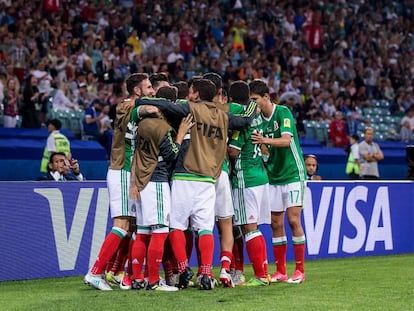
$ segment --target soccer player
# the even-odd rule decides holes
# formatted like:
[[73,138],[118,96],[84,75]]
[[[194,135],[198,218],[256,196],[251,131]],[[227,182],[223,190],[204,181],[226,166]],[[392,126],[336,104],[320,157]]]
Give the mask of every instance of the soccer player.
[[199,239],[200,261],[201,275],[197,278],[201,289],[210,290],[215,286],[212,274],[212,263],[214,246],[213,231],[214,223],[215,181],[219,177],[224,159],[226,155],[227,143],[227,128],[241,129],[249,125],[253,118],[256,105],[253,101],[247,108],[244,116],[233,116],[217,108],[215,103],[211,102],[216,92],[216,87],[210,80],[200,79],[193,82],[190,88],[189,96],[190,102],[177,104],[162,100],[148,100],[140,99],[136,101],[138,105],[147,104],[156,105],[167,117],[171,114],[182,117],[191,113],[196,124],[191,130],[191,139],[183,141],[182,148],[176,164],[172,179],[172,207],[170,225],[171,229],[170,236],[179,271],[179,287],[185,288],[194,274],[188,266],[188,259],[186,253],[184,232],[188,227],[190,217],[193,230],[198,232]]
[[[130,218],[134,216],[134,211],[132,209],[133,201],[128,198],[131,165],[131,161],[135,148],[135,140],[136,128],[139,117],[139,113],[146,111],[150,113],[154,107],[135,107],[135,100],[141,96],[154,96],[155,93],[150,82],[147,74],[137,73],[129,76],[126,81],[127,90],[130,96],[117,105],[117,113],[115,122],[111,155],[110,164],[107,175],[107,179],[111,216],[113,220],[113,225],[111,231],[105,239],[99,252],[97,259],[84,278],[84,283],[100,290],[110,290],[112,289],[102,276],[108,263],[117,251],[121,241],[125,238],[130,227]],[[128,278],[124,278],[119,285],[123,289],[129,289],[131,285]]]
[[[232,260],[232,251],[234,242],[233,235],[233,219],[234,213],[233,202],[231,192],[231,188],[229,180],[229,166],[227,156],[224,160],[221,173],[215,184],[216,195],[215,206],[215,214],[219,231],[221,252],[220,253],[221,268],[219,280],[224,287],[234,287],[234,283],[230,271],[230,267]],[[235,114],[244,112],[243,106],[235,104],[226,105],[223,101],[222,79],[217,73],[205,73],[202,78],[212,81],[216,87],[216,93],[212,101],[217,104],[217,107],[227,112]]]
[[153,88],[156,94],[159,89],[159,88],[170,85],[169,80],[168,73],[160,72],[162,73],[154,73],[149,76],[149,79]]
[[134,156],[131,177],[131,197],[140,201],[137,207],[137,230],[135,242],[132,251],[132,264],[133,274],[132,289],[139,290],[144,288],[144,279],[142,269],[145,257],[147,258],[148,282],[145,287],[146,290],[177,291],[177,287],[168,285],[164,282],[160,282],[159,270],[163,255],[165,241],[168,235],[171,204],[169,178],[172,164],[177,158],[184,137],[193,125],[191,114],[182,121],[174,142],[173,135],[174,131],[164,117],[156,118],[147,118],[139,122],[137,133],[138,146]]
[[[255,80],[250,83],[250,98],[256,101],[267,124],[263,135],[258,132],[252,134],[253,143],[267,145],[270,151],[267,165],[270,197],[272,202],[271,209],[272,244],[276,263],[276,271],[272,276],[272,282],[302,283],[305,279],[304,265],[305,243],[305,236],[301,221],[301,212],[303,205],[304,190],[306,177],[306,171],[293,116],[291,112],[286,106],[273,104],[270,98],[269,89],[265,82],[259,80]],[[296,263],[296,270],[289,279],[286,272],[286,258],[287,240],[284,225],[285,211],[291,231]]]
[[[256,132],[263,133],[265,123],[261,114],[257,111],[251,126],[243,131],[235,131],[229,143],[229,153],[234,162],[232,174],[232,180],[235,216],[235,224],[243,226],[242,227],[246,242],[246,247],[248,255],[253,267],[255,277],[250,280],[245,284],[248,286],[256,286],[269,285],[269,281],[267,267],[267,256],[265,240],[261,232],[258,227],[258,224],[270,224],[269,188],[266,170],[262,159],[262,155],[260,145],[252,143],[251,134]],[[249,101],[250,90],[247,83],[243,81],[235,81],[230,85],[229,94],[231,101],[246,105]]]

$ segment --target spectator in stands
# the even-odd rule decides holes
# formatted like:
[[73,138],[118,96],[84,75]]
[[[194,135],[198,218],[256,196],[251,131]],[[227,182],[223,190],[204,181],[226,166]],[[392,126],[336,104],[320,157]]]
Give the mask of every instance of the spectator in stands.
[[47,172],[48,163],[50,156],[52,152],[63,152],[67,158],[67,159],[71,159],[70,142],[66,136],[60,132],[62,125],[61,121],[57,119],[51,119],[46,122],[48,131],[50,133],[47,139],[46,145],[44,149],[41,165],[40,172],[45,173]]
[[354,134],[349,136],[350,144],[350,150],[346,167],[346,174],[348,174],[349,178],[352,179],[360,179],[360,171],[359,150],[359,136],[356,134]]
[[85,82],[81,82],[79,85],[78,93],[76,97],[76,102],[79,107],[79,109],[84,110],[88,109],[93,100],[96,99],[96,93],[95,95],[87,91],[87,86]]
[[85,180],[80,170],[79,162],[75,159],[68,160],[63,152],[53,152],[50,156],[50,158],[47,169],[47,174],[38,178],[37,181],[83,181]]
[[329,126],[329,139],[331,143],[332,143],[334,147],[341,148],[346,150],[348,146],[348,139],[346,129],[346,124],[344,120],[343,119],[343,115],[341,111],[336,111],[335,114],[335,119],[331,121],[330,125]]
[[102,52],[102,59],[97,61],[95,67],[96,72],[98,79],[99,82],[107,84],[108,83],[112,83],[113,81],[113,77],[111,77],[110,73],[113,68],[112,67],[112,62],[110,58],[110,50],[109,48],[105,48]]
[[44,124],[46,120],[46,115],[48,111],[48,102],[51,91],[52,90],[51,85],[52,78],[46,67],[47,63],[47,59],[43,57],[38,63],[36,69],[32,71],[32,75],[37,78],[37,87],[39,91],[40,116],[41,123]]
[[4,109],[4,113],[3,111],[4,118],[3,120],[5,128],[15,128],[17,123],[17,117],[20,104],[19,92],[16,86],[16,79],[10,78],[7,82],[4,91],[3,103]]
[[68,82],[62,82],[59,88],[59,89],[56,90],[52,100],[53,104],[53,108],[54,110],[63,111],[70,110],[75,111],[79,110],[79,106],[77,102],[75,100],[74,96],[71,92],[70,87]]
[[361,179],[374,180],[379,179],[380,175],[379,176],[378,161],[384,160],[384,156],[378,144],[373,142],[374,132],[373,128],[367,127],[364,132],[364,140],[359,145],[360,172]]
[[408,142],[413,140],[414,126],[414,105],[412,105],[401,120],[400,124],[401,128],[401,140],[404,142]]
[[321,180],[322,178],[321,176],[317,175],[315,175],[318,170],[318,160],[316,156],[312,154],[311,154],[304,156],[304,160],[307,174],[307,179],[310,180]]
[[111,131],[107,130],[101,133],[100,128],[100,121],[105,118],[105,114],[101,112],[104,104],[100,99],[94,99],[90,107],[85,112],[85,116],[83,122],[83,134],[91,136],[99,142],[105,149],[109,155],[111,143],[112,139],[112,135]]
[[29,75],[26,80],[23,93],[23,102],[21,110],[22,121],[21,128],[41,128],[40,116],[41,104],[40,102],[41,100],[39,91],[37,87],[37,79],[34,75]]
[[348,136],[351,136],[357,134],[358,130],[358,123],[356,119],[355,121],[354,114],[352,111],[348,111],[346,114],[346,132]]
[[18,78],[21,85],[23,83],[27,68],[30,68],[29,64],[30,64],[31,57],[29,49],[25,46],[22,38],[19,36],[14,40],[14,45],[10,47],[7,54],[5,55],[14,68],[14,73]]

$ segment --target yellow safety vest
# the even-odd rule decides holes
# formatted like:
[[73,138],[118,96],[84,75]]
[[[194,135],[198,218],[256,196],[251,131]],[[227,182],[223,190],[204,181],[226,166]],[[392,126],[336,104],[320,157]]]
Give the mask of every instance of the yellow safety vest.
[[[54,151],[58,152],[62,152],[65,153],[66,157],[68,157],[70,152],[70,143],[66,136],[60,133],[53,133],[51,134],[55,141],[56,150]],[[42,158],[40,171],[46,174],[50,155],[46,144],[44,149],[43,156]]]
[[346,167],[346,173],[349,174],[353,173],[359,175],[360,171],[359,165],[358,164],[355,160],[353,156],[352,150],[349,154],[348,159],[348,161]]

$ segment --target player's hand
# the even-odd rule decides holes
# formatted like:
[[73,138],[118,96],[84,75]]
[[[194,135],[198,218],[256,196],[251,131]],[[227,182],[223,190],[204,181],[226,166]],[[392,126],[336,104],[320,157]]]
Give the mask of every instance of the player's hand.
[[254,130],[251,136],[251,137],[253,144],[264,144],[264,139],[265,139],[263,135],[256,130]]
[[185,133],[186,133],[194,126],[195,122],[193,122],[193,116],[190,114],[189,114],[184,118],[183,118],[180,124],[179,129],[178,131],[181,132],[181,131]]
[[129,191],[129,196],[132,200],[136,200],[135,201],[140,199],[140,193],[137,187],[135,186],[130,186]]
[[181,144],[184,137],[193,126],[194,126],[195,122],[193,122],[193,116],[190,114],[187,115],[187,116],[183,118],[180,124],[177,135],[176,139],[176,143]]

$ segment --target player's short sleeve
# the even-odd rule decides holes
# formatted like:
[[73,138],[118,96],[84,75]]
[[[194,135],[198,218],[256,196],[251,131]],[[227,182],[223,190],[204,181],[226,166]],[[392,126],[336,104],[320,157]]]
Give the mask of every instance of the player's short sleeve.
[[229,143],[229,147],[236,148],[234,149],[241,150],[244,145],[246,142],[245,132],[244,130],[242,131],[234,130],[231,139]]
[[283,109],[280,109],[279,118],[280,122],[279,127],[280,125],[280,131],[281,135],[288,133],[289,134],[293,136],[293,129],[295,126],[295,122],[293,116],[291,112],[288,108],[284,106],[279,106]]

